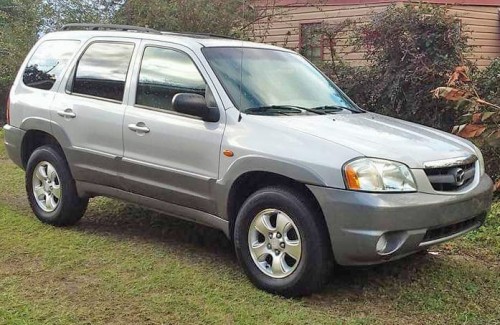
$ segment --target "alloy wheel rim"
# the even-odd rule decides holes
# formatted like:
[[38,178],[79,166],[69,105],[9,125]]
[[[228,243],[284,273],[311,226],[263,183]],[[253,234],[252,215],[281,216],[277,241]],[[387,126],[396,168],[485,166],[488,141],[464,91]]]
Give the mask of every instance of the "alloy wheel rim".
[[60,180],[57,172],[53,165],[46,161],[39,162],[34,170],[32,178],[32,184],[34,197],[37,204],[42,210],[49,213],[55,211],[60,203],[62,193]]
[[265,274],[273,278],[284,278],[292,274],[296,269],[300,261],[302,253],[302,244],[299,232],[297,227],[290,217],[282,211],[275,209],[266,209],[257,214],[251,223],[248,235],[248,243],[251,256],[257,267]]

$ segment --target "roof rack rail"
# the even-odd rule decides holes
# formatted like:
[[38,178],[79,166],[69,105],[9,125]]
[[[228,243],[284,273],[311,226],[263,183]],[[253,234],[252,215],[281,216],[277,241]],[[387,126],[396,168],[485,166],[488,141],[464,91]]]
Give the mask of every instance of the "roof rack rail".
[[184,32],[160,31],[150,28],[144,27],[140,27],[128,25],[104,24],[77,23],[76,23],[70,23],[62,26],[61,30],[64,31],[88,30],[93,31],[101,30],[116,31],[132,31],[148,33],[163,35],[169,35],[191,37],[213,38],[236,39],[236,38],[228,36],[214,34],[208,33]]
[[107,24],[98,24],[76,23],[72,23],[70,24],[66,24],[60,29],[64,31],[77,30],[105,30],[128,31],[132,31],[148,33],[161,34],[159,31],[150,28],[125,25]]
[[229,39],[237,39],[237,38],[229,36],[222,35],[210,33],[187,32],[175,32],[161,31],[160,33],[162,34],[169,35],[169,34],[181,36],[194,37],[216,38]]

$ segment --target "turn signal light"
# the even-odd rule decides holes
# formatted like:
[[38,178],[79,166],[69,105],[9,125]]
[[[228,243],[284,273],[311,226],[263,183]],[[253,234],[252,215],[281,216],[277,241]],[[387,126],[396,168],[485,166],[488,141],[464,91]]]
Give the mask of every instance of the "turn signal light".
[[224,150],[223,153],[226,157],[232,157],[234,156],[234,152],[230,150]]
[[356,172],[355,171],[352,166],[347,166],[345,170],[345,175],[348,188],[352,190],[357,190],[361,189],[361,187],[359,179]]

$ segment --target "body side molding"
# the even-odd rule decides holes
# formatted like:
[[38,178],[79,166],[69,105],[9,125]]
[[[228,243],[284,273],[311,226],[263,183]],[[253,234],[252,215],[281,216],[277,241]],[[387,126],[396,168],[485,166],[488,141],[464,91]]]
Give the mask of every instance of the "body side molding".
[[225,235],[229,238],[229,222],[214,215],[194,209],[150,198],[118,189],[100,185],[77,181],[76,184],[79,196],[105,196],[123,200],[141,205],[159,212],[168,214],[178,218],[194,222],[223,231]]

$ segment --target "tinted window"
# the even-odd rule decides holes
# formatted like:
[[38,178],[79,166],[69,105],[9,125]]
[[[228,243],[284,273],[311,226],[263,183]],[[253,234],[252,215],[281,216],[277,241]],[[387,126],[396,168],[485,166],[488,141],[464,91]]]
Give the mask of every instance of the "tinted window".
[[136,104],[156,108],[170,110],[172,109],[172,99],[178,93],[195,93],[205,96],[206,85],[203,78],[193,62],[187,54],[174,50],[151,47],[145,49],[140,72],[136,100]]
[[60,76],[67,64],[77,49],[80,43],[79,41],[61,40],[55,40],[53,41],[46,41],[39,46],[29,61],[23,75],[23,80],[24,84],[30,87],[47,90],[51,90],[54,84]]
[[112,43],[94,43],[85,51],[78,64],[73,84],[72,92],[76,93],[120,101],[123,99],[126,77],[133,52],[134,44]]

